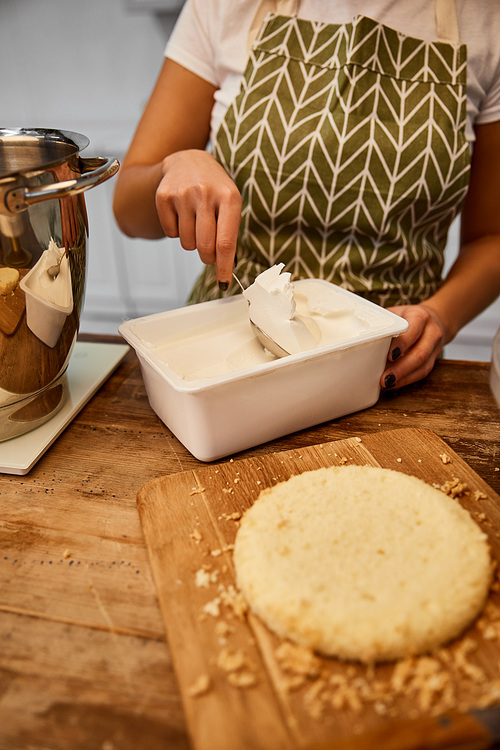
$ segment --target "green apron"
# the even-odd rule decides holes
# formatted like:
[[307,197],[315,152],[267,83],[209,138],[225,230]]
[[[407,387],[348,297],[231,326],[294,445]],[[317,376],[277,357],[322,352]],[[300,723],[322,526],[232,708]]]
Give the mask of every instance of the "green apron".
[[[235,182],[244,200],[237,252],[237,274],[245,286],[270,265],[283,262],[294,279],[309,277],[326,279],[382,305],[413,304],[434,294],[441,282],[448,228],[461,208],[468,187],[470,155],[465,135],[466,107],[466,46],[439,41],[431,43],[411,38],[366,17],[356,17],[351,23],[334,25],[268,13],[251,51],[239,94],[229,108],[216,136],[214,155]],[[190,302],[219,298],[214,266],[206,266],[194,287]],[[240,292],[233,283],[231,293]]]

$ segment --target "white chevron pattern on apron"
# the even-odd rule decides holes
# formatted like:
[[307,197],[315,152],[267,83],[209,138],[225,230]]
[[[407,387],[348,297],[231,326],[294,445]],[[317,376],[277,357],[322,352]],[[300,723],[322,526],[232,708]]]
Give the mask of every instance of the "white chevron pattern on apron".
[[[322,277],[384,305],[413,303],[432,294],[440,284],[447,230],[460,208],[467,190],[470,157],[465,135],[466,95],[466,51],[463,45],[415,40],[368,18],[358,17],[348,24],[335,25],[270,14],[265,21],[252,48],[241,90],[221,125],[213,152],[240,189],[244,203],[238,251],[240,277],[248,284],[266,267],[282,261],[295,278]],[[207,268],[194,289],[193,301],[218,297],[214,269]]]

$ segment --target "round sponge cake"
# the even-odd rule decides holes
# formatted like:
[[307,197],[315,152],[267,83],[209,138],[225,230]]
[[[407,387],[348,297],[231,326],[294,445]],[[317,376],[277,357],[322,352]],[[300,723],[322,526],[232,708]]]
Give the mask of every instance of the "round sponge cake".
[[365,662],[384,661],[431,651],[461,634],[481,612],[487,598],[491,580],[491,563],[487,538],[459,503],[417,478],[391,470],[365,466],[347,466],[305,472],[264,491],[244,515],[236,537],[234,555],[237,583],[252,610],[276,633],[326,655]]
[[0,296],[5,296],[12,293],[16,287],[18,283],[20,278],[20,274],[18,270],[13,268],[7,267],[0,267]]

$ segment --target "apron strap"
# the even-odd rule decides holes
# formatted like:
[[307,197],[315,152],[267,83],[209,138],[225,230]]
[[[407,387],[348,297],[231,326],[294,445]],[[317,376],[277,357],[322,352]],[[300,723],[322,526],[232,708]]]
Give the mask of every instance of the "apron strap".
[[293,17],[297,15],[300,4],[300,0],[261,0],[249,30],[247,41],[247,55],[249,52],[267,13],[276,13],[282,15]]
[[437,37],[439,41],[448,42],[454,44],[459,44],[459,31],[456,4],[456,0],[435,0],[435,13]]
[[[438,40],[455,44],[459,44],[459,31],[456,4],[456,0],[435,0],[435,15],[437,36]],[[258,6],[247,37],[247,54],[249,54],[253,43],[267,13],[277,13],[288,16],[297,16],[300,4],[300,0],[262,0]]]

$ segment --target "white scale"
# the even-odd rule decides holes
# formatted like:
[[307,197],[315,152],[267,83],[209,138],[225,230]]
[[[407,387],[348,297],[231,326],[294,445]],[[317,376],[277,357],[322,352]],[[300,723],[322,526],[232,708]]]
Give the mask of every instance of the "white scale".
[[42,425],[27,433],[0,443],[0,473],[26,475],[78,413],[83,408],[121,362],[130,347],[125,344],[111,344],[92,342],[76,342],[73,349],[67,371],[68,396],[64,405],[55,415]]

